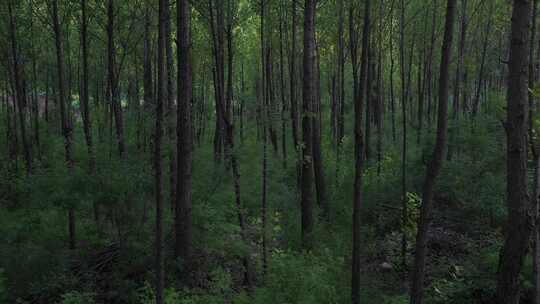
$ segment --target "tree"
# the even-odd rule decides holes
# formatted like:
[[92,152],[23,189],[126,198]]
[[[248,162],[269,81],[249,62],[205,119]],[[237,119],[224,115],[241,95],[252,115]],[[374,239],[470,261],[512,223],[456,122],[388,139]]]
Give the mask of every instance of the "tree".
[[432,158],[428,165],[423,187],[422,202],[421,210],[416,239],[414,267],[411,286],[410,304],[419,304],[423,303],[423,297],[425,270],[425,262],[427,247],[427,235],[432,213],[434,190],[437,177],[440,172],[447,144],[448,118],[449,72],[450,60],[452,47],[456,5],[457,0],[447,0],[444,34],[443,42],[441,52],[441,57],[438,99],[439,98],[436,140]]
[[87,18],[87,0],[81,0],[81,35],[82,61],[82,80],[80,97],[81,95],[82,112],[83,124],[89,159],[89,168],[92,174],[95,170],[95,165],[96,159],[92,137],[92,128],[89,103],[88,82],[89,74],[88,63]]
[[[69,175],[72,175],[74,170],[73,151],[73,131],[68,114],[66,103],[66,94],[64,72],[64,54],[58,12],[58,1],[54,0],[52,3],[52,8],[53,28],[55,36],[55,41],[57,62],[58,82],[58,88],[61,119],[62,129],[62,133],[64,137],[65,159]],[[76,248],[76,241],[75,232],[76,228],[75,223],[75,206],[69,206],[68,211],[69,248],[73,250]]]
[[190,265],[192,249],[192,157],[193,145],[191,107],[192,94],[191,57],[191,37],[190,33],[191,25],[191,8],[188,0],[180,0],[177,4],[177,20],[178,28],[177,32],[178,50],[177,56],[178,68],[177,84],[178,88],[177,125],[176,129],[177,137],[177,146],[178,176],[176,180],[177,184],[177,204],[175,221],[176,233],[176,255],[182,258],[186,266]]
[[164,304],[164,267],[163,244],[163,195],[162,150],[163,128],[163,118],[164,102],[166,91],[166,85],[167,73],[165,47],[166,49],[166,28],[167,18],[169,17],[167,0],[159,0],[159,24],[157,57],[158,83],[155,113],[154,155],[155,193],[156,218],[155,231],[155,276],[156,304]]
[[507,206],[508,214],[504,244],[501,250],[499,271],[497,279],[496,299],[498,304],[519,304],[520,287],[519,276],[528,249],[533,226],[530,200],[527,188],[528,180],[527,167],[528,155],[527,141],[528,119],[528,76],[529,54],[529,42],[532,8],[531,1],[514,0],[513,4],[510,43],[510,52],[508,66],[507,115],[505,126],[507,141],[507,148],[506,153],[507,169]]
[[114,34],[115,30],[114,19],[115,21],[114,0],[109,0],[107,12],[108,18],[107,34],[108,40],[108,84],[110,92],[111,100],[112,113],[114,117],[119,155],[121,159],[126,159],[126,152],[124,135],[123,114],[118,88],[119,78],[118,80],[116,61],[116,50]]
[[27,138],[24,110],[26,102],[26,96],[23,84],[23,80],[21,74],[23,70],[20,65],[20,60],[18,54],[17,39],[16,35],[17,31],[17,25],[15,19],[13,5],[11,0],[7,2],[8,10],[9,20],[10,25],[9,29],[10,33],[12,67],[13,80],[14,84],[17,103],[19,122],[23,147],[25,163],[26,163],[26,171],[27,175],[31,174],[33,169],[32,162],[32,155],[30,145]]
[[303,103],[302,130],[303,132],[302,159],[301,190],[302,228],[302,245],[304,249],[310,249],[313,244],[313,217],[312,194],[313,172],[313,161],[312,152],[313,146],[312,142],[313,138],[312,133],[312,106],[314,102],[315,94],[315,76],[314,69],[316,57],[315,42],[315,20],[316,0],[305,0],[304,23],[304,30],[303,73],[304,77],[303,82]]
[[315,186],[318,204],[322,209],[323,217],[328,219],[329,213],[329,209],[326,191],[326,186],[324,174],[323,155],[321,145],[321,103],[320,80],[320,58],[318,48],[319,47],[315,46],[316,57],[315,72],[315,95],[312,102],[312,133],[313,137],[312,144],[313,149],[312,153],[313,163],[313,169],[315,181]]
[[[362,118],[364,98],[367,85],[369,43],[370,35],[370,0],[366,0],[364,7],[364,15],[362,41],[362,49],[359,85],[359,92],[355,101],[355,127],[354,131],[355,141],[355,174],[353,195],[353,222],[352,231],[353,237],[352,262],[351,297],[352,303],[356,304],[360,303],[360,247],[360,212],[364,200],[363,195],[363,180],[364,158],[364,146],[362,130]],[[350,16],[353,16],[352,10]]]

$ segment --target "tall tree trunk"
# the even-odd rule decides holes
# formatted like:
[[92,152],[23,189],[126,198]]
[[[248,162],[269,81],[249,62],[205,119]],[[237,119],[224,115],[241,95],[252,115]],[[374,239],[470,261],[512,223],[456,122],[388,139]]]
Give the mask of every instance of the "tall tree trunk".
[[150,27],[150,5],[148,1],[145,1],[145,13],[144,17],[145,21],[144,28],[144,70],[143,75],[144,103],[143,107],[144,111],[141,115],[141,121],[142,143],[143,151],[146,151],[147,144],[146,139],[146,112],[150,112],[154,106],[153,79],[151,46]]
[[89,104],[88,81],[88,57],[87,24],[87,0],[81,0],[81,34],[82,56],[82,76],[81,97],[82,109],[83,125],[87,147],[89,158],[89,169],[91,173],[95,173],[95,154],[92,137],[92,128]]
[[322,210],[322,214],[325,219],[328,219],[329,215],[329,210],[328,201],[326,195],[326,186],[324,174],[324,166],[321,142],[321,103],[320,80],[320,57],[318,47],[318,45],[315,45],[316,59],[315,68],[314,66],[315,74],[314,76],[315,80],[315,95],[313,99],[312,110],[312,119],[313,149],[312,153],[313,157],[313,168],[314,172],[317,201]]
[[464,95],[461,88],[465,72],[463,70],[466,68],[464,64],[465,47],[467,28],[467,1],[461,1],[461,18],[460,35],[458,55],[458,61],[456,65],[456,71],[454,85],[454,91],[452,113],[452,117],[453,125],[450,129],[450,140],[448,150],[448,160],[451,160],[456,144],[456,140],[459,130],[457,125],[460,111],[461,100],[459,96]]
[[[408,90],[406,86],[405,55],[405,43],[404,39],[405,17],[405,12],[406,8],[404,0],[401,0],[400,29],[400,59],[401,96],[402,114],[402,145],[401,154],[402,152],[401,167],[402,206],[401,225],[401,232],[402,236],[401,245],[401,266],[405,269],[407,266],[407,259],[406,255],[407,243],[405,227],[408,216],[406,197],[406,171],[407,149],[407,107]],[[411,48],[411,53],[414,51]]]
[[286,139],[287,123],[286,113],[288,107],[287,107],[285,87],[285,70],[284,57],[283,34],[285,25],[284,22],[284,12],[283,5],[280,4],[280,10],[279,33],[279,53],[280,83],[281,109],[281,129],[282,133],[281,136],[281,140],[283,163],[283,167],[286,168],[287,166],[287,143]]
[[298,24],[297,15],[297,5],[296,1],[291,1],[291,7],[292,29],[291,27],[292,35],[291,41],[290,62],[290,71],[289,75],[290,85],[290,93],[291,115],[291,126],[293,142],[294,146],[298,151],[299,138],[299,134],[298,127],[299,129],[298,116],[298,105],[296,99],[296,79],[296,61],[297,51],[296,44],[297,22]]
[[341,163],[341,146],[344,135],[344,124],[345,90],[344,78],[345,62],[344,19],[344,0],[338,0],[338,7],[338,62],[337,75],[334,79],[333,84],[335,100],[335,108],[333,117],[335,121],[333,126],[335,130],[336,165],[335,178],[336,189],[339,185],[339,178]]
[[119,81],[117,73],[116,60],[116,50],[114,36],[115,28],[114,22],[115,18],[114,5],[114,0],[109,0],[107,12],[108,18],[107,32],[108,40],[108,74],[111,98],[111,105],[115,123],[119,155],[121,159],[126,159],[126,151],[124,137],[123,114],[118,88]]
[[519,304],[520,287],[519,276],[528,248],[533,225],[532,221],[531,206],[527,188],[528,175],[527,170],[528,151],[527,147],[528,111],[528,90],[529,40],[532,8],[531,1],[514,0],[511,27],[508,86],[507,97],[507,120],[505,124],[507,139],[507,202],[508,216],[505,234],[505,241],[500,254],[500,261],[496,295],[498,304]]
[[27,175],[31,175],[33,170],[32,163],[32,155],[30,146],[26,134],[26,127],[24,111],[26,102],[26,97],[23,83],[22,68],[19,60],[16,34],[17,28],[13,9],[13,5],[12,1],[8,1],[8,11],[10,22],[10,26],[11,54],[13,65],[12,71],[18,110],[18,115],[23,147],[24,157],[26,165],[26,171]]
[[[58,78],[58,102],[60,106],[60,113],[61,117],[62,131],[64,138],[65,158],[68,172],[71,176],[74,172],[73,149],[73,131],[66,105],[66,93],[64,73],[64,54],[63,50],[61,32],[58,14],[58,1],[54,0],[52,4],[53,8],[52,13],[53,23],[53,27],[55,35],[55,41],[57,62]],[[76,246],[76,241],[75,232],[76,228],[75,223],[75,206],[68,206],[68,219],[69,241],[69,248],[73,250]]]
[[[33,144],[35,148],[33,149],[36,157],[41,160],[41,145],[40,140],[39,117],[38,92],[37,67],[37,56],[33,38],[30,41],[30,48],[32,68],[32,76],[31,107],[31,111],[33,119],[34,126],[33,139],[34,140]],[[31,14],[30,19],[30,33],[33,37],[34,33],[34,18]],[[29,1],[29,9],[31,13],[33,10],[34,1]]]
[[155,114],[154,154],[155,193],[156,214],[155,233],[155,288],[156,304],[164,304],[164,265],[163,242],[163,175],[162,152],[164,100],[166,96],[167,66],[166,68],[166,23],[169,16],[169,7],[166,0],[159,0],[159,15],[157,61],[158,80],[157,95]]
[[[223,0],[217,0],[216,11],[216,22],[214,25],[214,9],[212,4],[212,0],[209,0],[209,8],[211,28],[214,37],[218,36],[214,41],[214,54],[216,66],[216,75],[216,81],[219,92],[216,101],[216,110],[222,118],[225,133],[224,134],[225,144],[231,153],[229,159],[232,170],[236,210],[240,228],[240,234],[242,242],[247,245],[248,241],[246,218],[241,197],[240,173],[238,161],[234,147],[234,126],[226,107],[223,91],[224,85],[223,34],[215,31],[223,31],[224,26],[223,13]],[[252,286],[250,257],[247,251],[242,258],[244,270],[244,283],[249,289]]]
[[[367,85],[369,43],[370,29],[370,0],[365,0],[364,13],[361,61],[359,90],[358,99],[355,99],[355,128],[354,132],[355,138],[355,175],[353,195],[354,195],[353,212],[353,223],[352,232],[353,236],[352,263],[351,296],[352,304],[360,304],[360,251],[361,247],[360,240],[360,213],[363,202],[363,174],[364,160],[363,156],[364,150],[364,145],[362,131],[362,118],[364,98]],[[351,9],[350,17],[352,18],[353,14],[353,10]]]
[[[167,130],[167,134],[169,142],[169,172],[170,194],[169,200],[173,209],[176,204],[177,186],[177,160],[175,122],[175,103],[174,64],[173,52],[171,35],[172,29],[172,25],[170,16],[166,18],[166,30],[165,37],[166,53],[167,75],[167,92],[166,90],[167,98],[166,110]],[[169,0],[166,0],[166,6],[170,5]],[[168,12],[170,15],[170,8]]]
[[178,175],[176,180],[177,184],[177,204],[175,221],[176,235],[176,255],[182,258],[186,265],[191,265],[192,249],[192,176],[193,147],[191,108],[192,91],[193,89],[192,84],[191,65],[192,61],[191,52],[191,8],[188,0],[179,0],[177,4],[177,21],[178,27],[177,31],[178,51],[177,57],[178,67],[178,75],[177,79],[178,91],[177,124],[176,128],[177,138]]
[[425,262],[427,247],[427,235],[432,213],[434,189],[437,177],[441,169],[447,142],[448,116],[449,74],[449,69],[453,38],[453,33],[455,18],[456,4],[457,0],[447,0],[446,17],[443,43],[441,51],[441,63],[440,68],[438,100],[439,99],[436,141],[432,159],[429,163],[427,169],[423,188],[422,203],[417,235],[413,275],[411,285],[411,293],[410,300],[411,304],[419,304],[423,303],[423,297],[425,270]]
[[427,117],[428,127],[431,127],[432,121],[432,116],[433,108],[432,103],[433,97],[432,99],[433,75],[433,63],[435,44],[436,40],[437,14],[437,10],[438,6],[436,1],[433,1],[432,13],[431,34],[430,45],[428,54],[427,59],[426,83],[427,89],[426,93],[427,97]]
[[473,102],[472,117],[475,118],[478,112],[480,101],[481,90],[484,82],[484,74],[487,51],[489,40],[493,19],[494,1],[490,1],[489,8],[488,17],[488,21],[486,24],[482,49],[481,59],[476,88],[474,100]]
[[303,73],[303,105],[302,128],[303,132],[302,159],[301,190],[301,209],[302,219],[301,223],[302,231],[302,246],[306,249],[311,249],[313,245],[313,212],[312,199],[313,167],[312,150],[313,152],[312,119],[312,106],[314,102],[315,94],[315,76],[314,69],[316,57],[315,42],[315,20],[316,0],[305,0],[304,23],[304,32]]
[[[390,73],[389,77],[390,93],[390,102],[391,116],[392,134],[392,138],[394,144],[397,139],[396,131],[395,114],[396,110],[395,109],[395,104],[394,81],[394,63],[395,63],[393,54],[394,26],[391,21],[390,28],[389,49],[390,55],[389,53],[390,59]],[[395,1],[392,1],[390,12],[390,19],[393,20],[394,9],[394,5]]]
[[529,104],[529,143],[531,150],[531,154],[533,158],[534,173],[531,200],[531,204],[534,209],[533,215],[534,217],[534,226],[532,234],[532,259],[533,291],[532,304],[540,304],[540,235],[539,224],[540,210],[539,206],[540,184],[540,153],[536,145],[533,126],[533,118],[537,110],[536,101],[533,94],[536,85],[537,75],[535,68],[535,49],[536,35],[537,13],[538,0],[533,0],[532,5],[532,20],[529,50],[529,69],[528,82],[529,88],[528,92]]
[[375,62],[373,58],[373,53],[371,48],[369,45],[374,41],[368,41],[368,64],[366,93],[365,116],[365,128],[364,132],[365,136],[364,143],[364,156],[367,163],[370,159],[371,155],[371,132],[372,118],[373,88],[374,80]]

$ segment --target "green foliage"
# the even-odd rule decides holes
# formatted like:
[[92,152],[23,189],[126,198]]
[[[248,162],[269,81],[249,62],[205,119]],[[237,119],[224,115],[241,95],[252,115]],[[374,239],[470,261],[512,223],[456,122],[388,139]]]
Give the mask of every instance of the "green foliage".
[[69,292],[63,295],[62,296],[62,300],[57,304],[93,304],[95,303],[94,299],[95,295],[94,293],[84,292],[79,292],[75,291],[73,292]]
[[407,192],[406,195],[407,217],[407,220],[405,224],[405,231],[408,239],[413,240],[415,239],[417,231],[417,226],[420,216],[420,209],[422,201],[421,197],[417,193]]
[[342,271],[345,262],[343,258],[333,256],[330,251],[324,252],[320,256],[312,254],[302,254],[289,251],[276,250],[271,255],[268,273],[265,279],[265,286],[256,290],[251,303],[296,303],[300,304],[315,303],[344,303],[348,298],[347,283],[349,276],[344,277]]

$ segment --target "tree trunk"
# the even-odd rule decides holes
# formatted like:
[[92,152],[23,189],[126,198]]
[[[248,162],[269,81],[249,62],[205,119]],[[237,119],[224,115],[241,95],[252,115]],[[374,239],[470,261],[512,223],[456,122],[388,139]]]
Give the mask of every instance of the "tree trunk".
[[[360,244],[360,213],[363,202],[363,176],[364,160],[363,156],[364,150],[364,145],[362,131],[362,118],[364,98],[367,85],[368,64],[368,60],[370,28],[370,0],[365,0],[364,14],[361,61],[359,90],[358,99],[355,99],[355,128],[354,132],[355,138],[355,169],[353,214],[353,223],[352,232],[353,236],[352,263],[351,296],[352,304],[360,304]],[[351,9],[350,15],[351,19],[353,15],[353,9]]]
[[316,44],[315,49],[316,54],[315,75],[315,95],[313,99],[312,111],[313,115],[312,117],[313,151],[312,150],[313,158],[313,168],[314,172],[317,201],[322,210],[323,218],[328,219],[329,215],[329,208],[326,193],[326,187],[324,171],[323,157],[321,143],[321,103],[320,80],[320,57],[318,47]]
[[496,296],[498,304],[515,304],[519,303],[520,288],[519,277],[523,262],[528,250],[533,225],[530,200],[527,188],[528,175],[527,170],[528,151],[527,147],[528,111],[528,90],[529,40],[532,8],[531,1],[514,0],[511,27],[508,86],[507,97],[507,120],[505,124],[507,139],[507,202],[508,216],[505,234],[505,241],[500,253],[500,262]]
[[291,1],[292,28],[291,29],[292,32],[290,58],[290,72],[289,76],[290,80],[290,89],[291,119],[292,135],[294,147],[298,150],[299,148],[299,134],[298,127],[299,129],[298,116],[298,105],[296,99],[297,94],[296,93],[296,59],[297,53],[296,44],[297,22],[298,24],[297,15],[297,5],[296,1]]
[[[170,195],[169,200],[173,209],[176,204],[177,186],[177,154],[175,124],[175,102],[174,63],[171,34],[172,30],[172,26],[170,16],[166,18],[166,30],[165,37],[166,53],[167,75],[167,88],[166,95],[167,93],[166,115],[165,115],[167,122],[167,134],[169,142],[169,173]],[[169,0],[166,0],[166,5],[169,6]],[[191,106],[186,109],[190,110]],[[170,15],[170,8],[168,12]]]
[[282,130],[281,139],[282,152],[283,164],[283,168],[287,168],[287,143],[286,139],[287,123],[286,113],[287,111],[287,107],[285,87],[285,75],[284,52],[283,40],[284,22],[284,14],[282,5],[280,5],[280,10],[279,33],[279,57],[280,79],[280,85],[281,107],[281,132]]
[[26,165],[26,171],[27,175],[31,175],[33,170],[32,163],[32,155],[30,146],[26,134],[26,126],[24,114],[24,110],[26,101],[26,97],[24,92],[22,70],[18,56],[16,32],[16,25],[12,2],[8,0],[8,12],[10,21],[10,25],[11,55],[13,63],[13,71],[12,71],[18,110],[18,115],[23,147],[24,157]]
[[438,99],[439,100],[436,141],[432,159],[429,163],[427,169],[423,189],[421,210],[416,241],[414,267],[411,285],[411,293],[410,300],[411,304],[419,304],[423,303],[423,297],[425,270],[425,262],[427,247],[427,239],[433,204],[432,202],[433,198],[436,179],[441,169],[447,142],[448,116],[449,74],[449,69],[453,38],[453,31],[455,18],[456,4],[457,0],[447,0],[446,16],[443,45],[441,51],[441,58]]
[[150,4],[145,0],[145,13],[144,17],[145,21],[144,30],[144,68],[143,77],[144,103],[143,107],[144,111],[141,115],[140,123],[142,130],[141,129],[142,137],[142,145],[143,151],[146,151],[147,144],[146,139],[146,113],[152,111],[153,105],[154,105],[153,80],[151,45],[150,30]]
[[177,204],[175,221],[176,235],[176,256],[181,257],[185,265],[191,265],[192,249],[192,166],[193,157],[192,155],[193,147],[191,109],[192,89],[192,84],[191,65],[192,61],[191,52],[191,8],[188,0],[179,0],[177,4],[177,20],[178,28],[177,32],[178,50],[177,58],[178,66],[178,75],[177,79],[178,91],[177,124],[176,128],[177,138],[178,175],[176,180],[177,184]]
[[460,95],[463,95],[461,86],[463,81],[464,76],[464,71],[463,71],[466,67],[464,63],[465,48],[467,28],[467,1],[461,1],[461,19],[458,61],[456,65],[456,71],[454,85],[454,93],[453,100],[452,117],[453,125],[450,129],[450,140],[448,148],[448,160],[451,160],[453,154],[456,147],[456,139],[459,130],[457,125],[460,111],[460,106],[461,102]]
[[302,219],[301,223],[302,231],[302,245],[304,249],[308,250],[312,248],[313,244],[313,211],[312,200],[313,160],[312,153],[313,149],[312,120],[312,106],[314,102],[315,94],[315,80],[314,69],[316,57],[315,44],[315,20],[316,0],[305,0],[304,25],[303,81],[303,105],[302,128],[303,132],[302,159],[301,192],[301,209]]
[[[396,112],[395,107],[394,79],[394,62],[395,64],[393,53],[393,42],[394,38],[393,37],[394,27],[392,22],[390,26],[389,50],[390,54],[389,53],[390,59],[390,73],[389,77],[390,93],[390,102],[391,116],[392,134],[392,138],[394,144],[397,138],[396,132],[395,113]],[[390,12],[390,16],[391,20],[393,19],[394,7],[394,1],[392,1]]]
[[108,39],[108,74],[111,98],[111,105],[115,123],[119,155],[121,159],[126,159],[126,153],[124,137],[123,114],[118,88],[119,79],[118,79],[116,63],[116,55],[114,35],[115,30],[114,25],[115,16],[114,9],[114,0],[109,0],[107,13],[108,17],[107,33]]
[[158,96],[156,102],[155,115],[154,153],[155,194],[156,213],[155,240],[155,288],[156,304],[164,304],[164,265],[163,242],[163,175],[162,171],[163,167],[162,160],[163,121],[164,103],[166,96],[167,67],[166,66],[166,20],[169,16],[169,7],[166,0],[159,0],[159,22],[157,58],[158,83],[157,92]]
[[484,79],[485,62],[486,60],[488,44],[493,20],[494,1],[490,1],[489,8],[488,17],[488,21],[486,24],[484,40],[483,42],[481,59],[478,77],[475,96],[473,102],[472,117],[475,118],[478,112],[480,101],[481,90],[483,85]]
[[[73,147],[73,130],[70,121],[66,105],[66,94],[64,72],[64,56],[62,42],[61,32],[58,14],[58,1],[54,0],[52,6],[53,4],[53,25],[55,36],[55,40],[58,75],[58,101],[60,108],[62,131],[64,137],[65,157],[67,168],[70,175],[74,174]],[[75,206],[69,206],[68,211],[69,248],[72,250],[76,248],[76,242],[75,233],[76,229],[75,222]]]
[[537,109],[533,91],[534,93],[537,78],[537,74],[535,70],[535,54],[537,7],[538,0],[533,0],[532,5],[532,20],[529,50],[529,69],[528,82],[529,88],[528,92],[529,104],[529,143],[531,150],[531,154],[533,158],[534,173],[533,180],[533,186],[531,198],[531,204],[534,209],[533,215],[534,217],[534,226],[532,236],[532,261],[533,289],[532,304],[540,304],[540,238],[539,221],[540,211],[539,206],[540,184],[540,154],[536,146],[533,125],[533,118]]
[[[408,214],[406,196],[406,171],[407,149],[407,107],[408,90],[406,86],[405,57],[404,35],[405,21],[405,9],[406,9],[404,0],[401,0],[400,29],[400,67],[401,89],[402,122],[402,127],[401,172],[402,204],[401,227],[402,240],[401,241],[401,265],[405,270],[407,266],[407,259],[406,254],[407,246],[407,242],[405,230]],[[411,53],[414,51],[411,48]]]
[[[223,39],[222,34],[216,32],[216,28],[221,32],[224,26],[223,13],[223,0],[217,0],[216,15],[216,24],[214,24],[214,9],[212,5],[212,0],[209,0],[209,8],[211,29],[215,38],[217,33],[217,39],[214,39],[214,56],[216,68],[216,82],[219,94],[217,94],[216,105],[216,111],[221,116],[225,132],[224,136],[226,148],[231,152],[229,160],[232,169],[235,198],[235,205],[240,228],[240,233],[241,239],[244,244],[248,245],[248,240],[245,214],[243,204],[241,198],[241,190],[239,166],[234,146],[234,126],[226,107],[225,100],[223,93],[224,81]],[[251,266],[249,252],[246,252],[242,258],[244,270],[244,284],[250,289],[252,285],[251,272]]]
[[88,81],[88,56],[87,25],[87,0],[81,0],[81,34],[82,56],[83,63],[82,66],[82,80],[81,93],[80,93],[82,109],[83,125],[87,147],[89,158],[89,169],[92,175],[95,171],[95,154],[92,137],[92,128],[89,104]]

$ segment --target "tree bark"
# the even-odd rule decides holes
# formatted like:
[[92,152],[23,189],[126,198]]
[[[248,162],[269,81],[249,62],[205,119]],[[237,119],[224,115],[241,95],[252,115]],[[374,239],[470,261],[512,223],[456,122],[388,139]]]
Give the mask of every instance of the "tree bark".
[[540,304],[540,236],[539,223],[540,211],[539,206],[540,184],[540,154],[537,147],[534,133],[533,118],[537,110],[535,98],[533,93],[536,85],[537,75],[535,68],[535,44],[536,40],[537,8],[538,0],[532,0],[532,20],[529,50],[529,70],[528,81],[529,89],[528,93],[529,103],[529,145],[531,149],[531,153],[533,160],[534,171],[533,182],[533,186],[531,198],[531,204],[534,209],[534,226],[532,234],[532,261],[533,289],[532,304]]
[[92,174],[95,172],[96,159],[92,137],[92,128],[89,104],[88,81],[88,57],[87,24],[87,0],[81,0],[81,34],[82,56],[82,72],[81,99],[82,109],[83,125],[89,158],[89,169]]
[[[166,32],[165,37],[166,53],[167,75],[167,92],[166,90],[167,98],[166,110],[167,130],[167,134],[169,142],[169,172],[170,194],[169,200],[173,209],[176,204],[177,186],[177,182],[176,180],[178,175],[177,170],[177,150],[175,124],[175,104],[174,63],[173,52],[171,35],[172,29],[172,25],[170,16],[166,18]],[[169,0],[166,0],[166,6],[170,5]],[[168,12],[170,15],[170,8]]]
[[[60,106],[60,111],[62,128],[62,132],[64,137],[65,159],[68,171],[71,176],[74,172],[73,149],[73,131],[66,105],[66,93],[64,73],[64,56],[61,32],[58,14],[58,1],[54,0],[52,4],[53,8],[52,12],[53,24],[53,28],[55,35],[55,41],[57,62],[58,80],[58,102]],[[75,206],[69,206],[68,211],[69,248],[72,250],[76,248],[76,240],[75,233],[76,229],[75,218]]]
[[176,125],[177,141],[178,175],[176,180],[177,184],[177,204],[175,221],[176,233],[176,255],[182,258],[185,265],[191,265],[192,249],[192,176],[193,147],[191,109],[192,89],[192,83],[191,66],[192,62],[191,51],[191,37],[190,33],[191,25],[191,8],[188,0],[179,0],[177,4],[177,21],[178,27],[177,31],[178,51],[178,75],[177,80],[178,90],[177,127]]
[[322,217],[329,220],[329,209],[326,191],[326,185],[324,173],[324,164],[321,143],[321,103],[320,80],[320,58],[318,46],[315,42],[316,61],[315,68],[315,95],[313,100],[312,109],[313,117],[312,115],[313,152],[312,150],[313,158],[313,168],[317,200],[318,204],[322,210]]
[[483,42],[481,59],[475,95],[473,103],[472,116],[474,119],[477,115],[480,102],[481,91],[484,81],[484,76],[485,64],[489,39],[490,34],[493,20],[494,1],[490,1],[489,8],[488,17],[488,21],[486,24],[484,40]]
[[164,304],[164,266],[163,243],[163,175],[162,171],[163,167],[162,160],[163,121],[164,103],[166,96],[167,67],[166,66],[166,20],[169,16],[168,12],[169,8],[167,4],[167,0],[159,0],[159,15],[157,61],[158,80],[157,97],[155,111],[154,157],[155,191],[156,216],[155,229],[155,288],[156,304]]
[[[354,197],[353,208],[353,223],[352,232],[353,236],[352,263],[351,296],[352,304],[360,304],[360,244],[360,213],[364,199],[363,194],[363,176],[364,160],[363,156],[364,150],[364,146],[362,130],[363,105],[367,83],[367,77],[369,66],[368,60],[370,28],[370,0],[366,0],[364,8],[363,34],[362,39],[362,48],[359,90],[358,99],[355,99],[355,127],[354,131],[355,139],[355,175],[353,197]],[[351,8],[350,17],[354,16]]]
[[416,240],[414,267],[411,285],[411,289],[410,304],[419,304],[423,303],[423,297],[425,270],[425,263],[427,247],[427,237],[433,205],[432,203],[436,179],[441,169],[447,144],[448,114],[449,76],[449,69],[453,38],[453,31],[455,19],[456,4],[457,0],[447,0],[446,16],[443,43],[441,51],[441,57],[438,99],[439,99],[438,112],[436,141],[432,159],[429,163],[427,169],[423,188],[422,203],[417,235]]
[[302,247],[307,250],[311,249],[313,245],[313,212],[312,199],[313,167],[313,160],[312,153],[313,149],[312,120],[312,106],[314,102],[315,94],[315,76],[314,69],[316,57],[315,44],[315,20],[316,0],[305,0],[304,21],[304,33],[303,74],[303,105],[302,128],[303,132],[302,159],[301,192],[301,210],[302,218],[301,222],[302,232]]
[[532,6],[530,1],[514,0],[511,25],[510,50],[508,69],[507,118],[505,125],[507,140],[507,202],[508,216],[505,234],[505,241],[500,253],[500,260],[496,294],[497,304],[519,304],[520,287],[519,276],[529,245],[533,224],[533,216],[527,187],[528,181],[527,165],[528,157],[527,141],[528,119],[528,87],[529,43]]
[[460,106],[461,102],[460,98],[463,93],[461,88],[463,81],[466,67],[464,64],[465,47],[467,28],[467,1],[461,1],[461,18],[460,35],[458,55],[458,61],[456,65],[456,71],[454,85],[454,91],[452,113],[453,126],[450,129],[450,140],[448,150],[448,160],[452,160],[451,159],[456,147],[456,140],[459,130],[457,125],[460,111]]
[[291,119],[291,126],[293,142],[295,148],[298,152],[299,146],[299,135],[298,110],[298,106],[296,98],[297,94],[296,93],[297,89],[296,88],[296,61],[297,51],[296,44],[297,22],[298,24],[297,15],[297,5],[296,1],[291,1],[292,29],[291,27],[292,35],[291,41],[290,64],[290,71],[289,75],[290,81],[290,89]]
[[24,157],[26,165],[26,174],[31,176],[33,169],[31,148],[26,135],[26,127],[24,111],[26,102],[26,97],[23,83],[22,68],[21,68],[18,54],[17,39],[17,27],[14,14],[12,1],[8,1],[8,11],[10,22],[10,26],[11,54],[13,65],[13,70],[12,72],[18,110],[18,115],[23,147]]
[[114,22],[115,18],[114,7],[114,0],[109,0],[107,12],[108,18],[107,32],[108,42],[108,76],[112,110],[115,123],[119,155],[121,159],[125,159],[127,155],[126,154],[124,135],[123,114],[118,88],[119,79],[118,79],[116,63],[116,55],[114,35],[115,28]]

